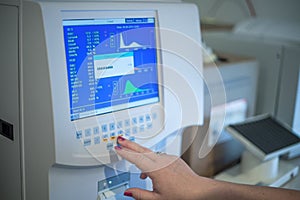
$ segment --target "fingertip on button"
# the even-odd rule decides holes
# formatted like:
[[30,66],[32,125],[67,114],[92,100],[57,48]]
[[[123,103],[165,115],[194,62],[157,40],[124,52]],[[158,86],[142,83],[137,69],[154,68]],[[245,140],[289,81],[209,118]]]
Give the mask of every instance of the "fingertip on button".
[[118,136],[117,139],[117,141],[125,141],[126,139],[121,136]]

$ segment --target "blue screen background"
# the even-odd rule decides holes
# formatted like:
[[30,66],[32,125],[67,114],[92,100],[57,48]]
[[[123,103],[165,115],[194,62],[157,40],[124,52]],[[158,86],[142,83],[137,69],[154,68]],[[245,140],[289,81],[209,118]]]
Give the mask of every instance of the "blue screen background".
[[[69,90],[70,104],[71,120],[79,119],[83,117],[94,116],[96,111],[113,106],[137,102],[148,99],[159,99],[158,82],[158,73],[157,42],[154,17],[150,18],[125,18],[122,23],[108,23],[94,24],[88,23],[84,26],[84,20],[66,20],[63,27]],[[95,78],[94,58],[98,55],[105,55],[122,53],[123,52],[131,52],[133,56],[134,69],[134,73],[101,78]],[[92,20],[86,19],[89,23]],[[103,114],[100,111],[96,114]],[[136,104],[129,104],[133,106]]]

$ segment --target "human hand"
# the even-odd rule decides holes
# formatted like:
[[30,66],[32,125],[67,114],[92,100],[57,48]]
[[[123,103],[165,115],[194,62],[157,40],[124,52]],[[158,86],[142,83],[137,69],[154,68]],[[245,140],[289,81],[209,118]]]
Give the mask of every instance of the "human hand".
[[148,149],[121,137],[118,137],[118,143],[121,145],[115,147],[117,153],[129,161],[133,163],[142,170],[141,178],[144,179],[150,177],[153,183],[153,191],[149,191],[138,188],[131,188],[125,191],[124,195],[132,197],[139,200],[170,200],[191,200],[214,199],[236,199],[253,200],[257,199],[280,200],[284,199],[295,200],[299,200],[300,195],[300,191],[278,188],[255,186],[245,185],[219,181],[199,176],[193,172],[189,166],[181,159],[175,156],[164,154],[158,154]]
[[141,178],[144,179],[148,177],[152,180],[153,186],[153,191],[144,190],[139,188],[131,188],[125,191],[124,195],[133,197],[133,198],[141,200],[148,200],[152,199],[165,200],[170,199],[174,200],[179,199],[198,199],[206,198],[212,194],[217,183],[214,180],[198,176],[191,169],[183,160],[178,157],[165,154],[158,154],[148,149],[121,137],[118,137],[119,146],[115,147],[117,153],[127,160],[135,164],[142,171]]

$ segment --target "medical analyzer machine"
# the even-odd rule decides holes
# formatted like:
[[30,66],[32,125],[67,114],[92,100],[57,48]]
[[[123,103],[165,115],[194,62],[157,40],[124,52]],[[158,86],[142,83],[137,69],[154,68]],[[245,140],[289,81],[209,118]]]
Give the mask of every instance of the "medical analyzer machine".
[[[197,9],[194,5],[177,2],[114,2],[96,1],[90,2],[24,1],[19,5],[0,4],[6,19],[15,14],[19,15],[15,20],[20,20],[19,25],[8,30],[18,30],[4,36],[1,51],[5,65],[1,66],[0,85],[3,96],[0,106],[0,152],[5,161],[1,165],[1,185],[0,192],[4,199],[44,200],[97,199],[127,199],[122,195],[125,189],[132,186],[150,188],[149,184],[139,180],[138,170],[133,166],[119,157],[114,150],[117,137],[121,136],[158,151],[180,154],[181,132],[185,127],[203,124],[203,91],[200,23]],[[15,37],[19,42],[16,49],[10,51],[7,46]],[[1,26],[10,26],[1,19]],[[18,62],[11,62],[13,54]]]

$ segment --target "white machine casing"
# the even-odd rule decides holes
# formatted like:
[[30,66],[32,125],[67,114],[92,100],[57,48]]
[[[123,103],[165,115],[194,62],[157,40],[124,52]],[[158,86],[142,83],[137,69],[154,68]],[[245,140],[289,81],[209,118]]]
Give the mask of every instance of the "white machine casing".
[[[83,140],[76,139],[76,131],[88,127],[92,128],[96,126],[130,116],[139,116],[139,114],[157,112],[157,122],[152,123],[156,134],[135,136],[135,141],[155,150],[162,150],[180,152],[180,130],[192,125],[201,125],[203,121],[203,96],[201,42],[201,37],[198,11],[195,5],[182,3],[142,2],[64,2],[24,1],[22,5],[21,56],[19,71],[20,121],[21,145],[21,172],[20,183],[22,190],[22,199],[32,200],[37,199],[102,199],[99,189],[99,183],[103,180],[118,175],[117,170],[129,170],[133,168],[118,157],[112,149],[108,150],[106,145],[90,146],[85,146]],[[144,16],[140,13],[154,13],[158,20],[158,32],[160,44],[161,66],[160,93],[163,101],[155,105],[129,109],[123,112],[113,112],[109,114],[71,121],[70,116],[68,85],[64,47],[62,19],[71,18],[98,18],[105,17],[105,14],[116,16],[118,11],[128,13],[132,16]],[[177,142],[174,146],[166,147],[168,137]],[[109,192],[106,199],[117,199],[116,192]],[[128,187],[128,181],[123,181],[118,189]]]

